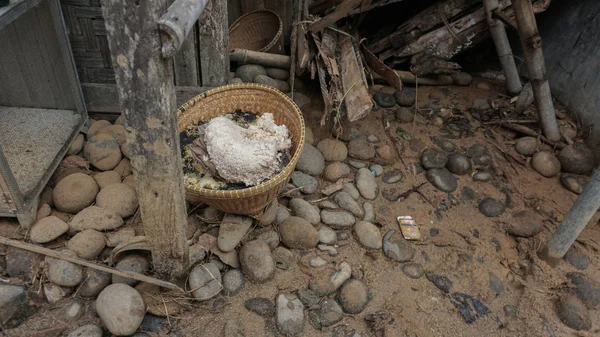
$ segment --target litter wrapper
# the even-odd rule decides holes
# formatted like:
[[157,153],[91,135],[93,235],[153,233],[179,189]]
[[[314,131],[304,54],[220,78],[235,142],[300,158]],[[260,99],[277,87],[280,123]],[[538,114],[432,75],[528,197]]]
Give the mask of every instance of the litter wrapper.
[[397,218],[403,237],[407,240],[414,240],[416,241],[421,240],[421,234],[418,226],[414,220],[411,216],[398,216]]

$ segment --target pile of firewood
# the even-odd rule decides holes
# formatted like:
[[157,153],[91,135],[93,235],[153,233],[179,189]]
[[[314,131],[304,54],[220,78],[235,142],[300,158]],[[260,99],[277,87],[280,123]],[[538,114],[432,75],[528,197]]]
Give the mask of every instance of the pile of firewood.
[[[293,25],[291,36],[291,57],[290,78],[309,72],[311,78],[319,80],[325,105],[325,110],[320,124],[325,125],[330,118],[339,119],[344,113],[351,122],[362,118],[372,110],[373,103],[369,94],[367,78],[382,79],[401,92],[404,84],[414,84],[418,76],[420,84],[451,84],[452,80],[449,75],[460,70],[460,65],[452,61],[453,57],[483,40],[489,36],[489,27],[486,21],[486,13],[480,0],[441,0],[403,22],[398,22],[392,33],[378,33],[371,36],[360,36],[358,28],[372,9],[389,5],[401,0],[294,0]],[[510,0],[499,0],[498,5],[492,15],[507,26],[517,30]],[[533,8],[536,13],[546,10],[551,0],[536,0]],[[394,68],[406,69],[401,71]]]

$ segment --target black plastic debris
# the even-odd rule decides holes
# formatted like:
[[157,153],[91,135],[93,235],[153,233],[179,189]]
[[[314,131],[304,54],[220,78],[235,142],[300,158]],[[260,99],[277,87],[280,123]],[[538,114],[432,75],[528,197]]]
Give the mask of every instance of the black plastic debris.
[[451,302],[458,310],[465,320],[467,324],[471,324],[481,317],[491,313],[487,306],[480,301],[476,298],[470,295],[456,292],[451,294],[449,298]]

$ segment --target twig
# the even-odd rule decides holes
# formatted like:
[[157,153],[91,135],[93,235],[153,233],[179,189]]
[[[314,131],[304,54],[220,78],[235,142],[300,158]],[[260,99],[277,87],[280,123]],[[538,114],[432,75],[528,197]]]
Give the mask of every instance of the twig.
[[417,116],[418,112],[418,77],[415,73],[415,112],[412,125],[411,132],[411,137],[414,137],[414,132],[416,121]]
[[512,123],[503,122],[499,122],[501,126],[511,130],[519,132],[526,135],[534,137],[538,137],[543,141],[548,144],[559,149],[561,149],[565,147],[565,145],[561,143],[556,143],[549,140],[544,136],[539,133],[538,133],[527,127],[520,125]]
[[98,270],[144,282],[150,283],[165,288],[183,291],[180,287],[172,283],[134,272],[118,270],[113,268],[93,263],[82,259],[64,255],[59,252],[50,249],[19,241],[9,239],[3,236],[0,236],[0,244],[2,244],[32,252],[42,254],[54,258],[66,261],[80,265],[97,270]]
[[506,120],[500,120],[484,122],[483,124],[485,125],[498,124],[505,123],[524,124],[536,124],[540,122],[537,120],[524,120],[512,119],[508,119]]

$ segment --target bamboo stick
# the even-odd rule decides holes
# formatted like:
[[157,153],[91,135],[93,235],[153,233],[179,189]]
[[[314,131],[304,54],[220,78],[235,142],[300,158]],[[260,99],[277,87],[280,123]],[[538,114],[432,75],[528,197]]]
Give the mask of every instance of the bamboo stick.
[[230,53],[230,60],[235,62],[255,64],[264,66],[268,67],[272,67],[285,69],[289,69],[291,63],[290,56],[260,52],[243,49],[233,49]]
[[484,0],[483,2],[485,11],[487,16],[487,20],[490,30],[502,68],[506,78],[506,84],[507,92],[512,95],[516,95],[521,91],[523,87],[521,82],[519,76],[505,28],[504,24],[499,20],[493,17],[493,11],[499,11],[499,4],[498,0]]
[[549,85],[546,74],[546,69],[543,55],[541,38],[538,31],[533,9],[530,0],[513,0],[513,7],[518,27],[528,72],[531,81],[536,103],[540,116],[543,131],[547,138],[552,141],[559,141],[561,137],[557,124],[556,118]]
[[51,257],[57,259],[63,260],[90,268],[101,271],[140,281],[149,283],[169,289],[179,290],[183,292],[183,289],[172,283],[134,272],[118,270],[113,268],[93,263],[89,261],[78,258],[76,258],[62,254],[54,250],[20,241],[12,240],[2,236],[0,236],[0,244],[6,245],[21,249]]

